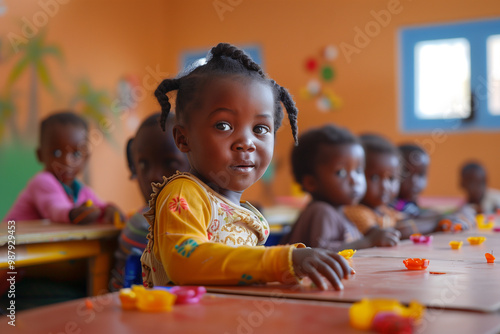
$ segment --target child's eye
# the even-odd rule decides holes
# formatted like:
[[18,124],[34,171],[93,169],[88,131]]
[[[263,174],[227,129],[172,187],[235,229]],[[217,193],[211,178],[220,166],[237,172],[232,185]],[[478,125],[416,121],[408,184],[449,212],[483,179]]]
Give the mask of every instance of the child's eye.
[[229,123],[225,122],[220,122],[215,125],[216,129],[223,131],[226,131],[231,130],[231,127]]
[[81,158],[83,156],[82,152],[77,150],[78,151],[73,152],[73,156],[76,158]]
[[341,178],[345,178],[347,175],[347,171],[345,169],[341,169],[337,171],[336,174],[337,176]]
[[269,127],[264,125],[258,125],[254,127],[254,132],[258,134],[266,134],[270,132],[271,131]]
[[62,156],[62,151],[58,149],[55,149],[53,153],[54,157],[59,158]]

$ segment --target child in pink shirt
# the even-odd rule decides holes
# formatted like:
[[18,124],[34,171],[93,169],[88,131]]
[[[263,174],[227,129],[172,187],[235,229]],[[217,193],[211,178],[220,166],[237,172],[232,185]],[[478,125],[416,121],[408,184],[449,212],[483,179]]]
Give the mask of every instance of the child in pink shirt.
[[87,145],[88,131],[87,123],[82,118],[71,112],[60,112],[51,115],[42,121],[40,131],[40,143],[36,152],[38,160],[44,165],[44,170],[35,175],[18,197],[16,201],[4,219],[18,221],[29,220],[48,219],[55,222],[81,224],[99,220],[106,222],[112,222],[116,211],[123,217],[120,211],[113,205],[101,201],[91,189],[80,182],[76,178],[86,165],[89,154]]

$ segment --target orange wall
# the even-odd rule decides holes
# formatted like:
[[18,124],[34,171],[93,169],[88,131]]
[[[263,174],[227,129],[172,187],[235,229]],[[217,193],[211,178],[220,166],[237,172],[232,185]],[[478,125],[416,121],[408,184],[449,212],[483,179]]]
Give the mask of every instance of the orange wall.
[[[437,23],[500,16],[500,3],[496,0],[471,1],[425,0],[396,2],[387,0],[328,1],[324,0],[240,0],[193,1],[173,0],[119,1],[73,0],[61,5],[57,13],[49,19],[47,26],[47,40],[59,44],[64,51],[65,61],[63,70],[51,64],[58,85],[87,76],[95,87],[113,91],[119,78],[124,75],[133,75],[141,82],[147,74],[146,67],[158,67],[163,72],[175,74],[180,65],[180,54],[185,51],[206,50],[221,41],[242,45],[256,44],[261,47],[265,70],[279,83],[288,88],[295,98],[300,111],[299,127],[302,131],[329,121],[348,127],[355,133],[367,131],[381,132],[396,142],[417,140],[430,150],[432,162],[428,189],[425,194],[455,196],[460,194],[457,184],[457,168],[465,158],[477,158],[484,162],[490,173],[491,186],[500,188],[500,157],[496,143],[500,138],[499,132],[480,133],[476,131],[448,134],[437,142],[430,134],[414,135],[402,134],[398,127],[397,50],[397,33],[399,27],[424,23]],[[319,55],[322,48],[327,45],[354,44],[355,27],[362,28],[374,19],[370,12],[386,9],[389,4],[396,4],[400,12],[391,16],[390,23],[349,61],[341,53],[333,63],[337,76],[331,87],[344,100],[340,110],[327,113],[317,111],[314,103],[299,97],[299,91],[313,77],[305,71],[303,65],[306,58]],[[116,148],[104,141],[96,145],[90,163],[91,185],[101,197],[115,202],[128,211],[135,209],[141,202],[138,189],[128,178],[123,152],[126,140],[135,130],[126,125],[127,115],[117,121],[121,125],[112,133],[117,142]],[[274,195],[289,195],[291,179],[288,163],[292,137],[286,120],[278,133],[275,158],[280,167],[273,186]],[[0,28],[4,49],[7,32],[20,31],[19,18],[24,17],[30,18],[42,9],[37,1],[3,0],[9,10]],[[63,98],[56,100],[42,92],[39,117],[44,117],[50,110],[67,106],[71,88],[62,88]],[[147,97],[140,100],[136,111],[141,118],[158,108],[149,88]],[[262,202],[264,190],[258,183],[244,194],[248,200]],[[26,103],[20,101],[18,113],[21,123],[26,117]],[[0,77],[5,78],[11,65],[8,59],[0,67]],[[213,6],[220,3],[227,4],[226,11],[219,16]],[[21,81],[27,85],[28,79]]]
[[[403,134],[399,128],[398,107],[397,37],[398,29],[403,26],[430,23],[440,23],[500,16],[500,3],[496,0],[475,1],[431,0],[408,1],[372,0],[342,1],[276,1],[230,1],[235,5],[223,13],[221,20],[214,8],[212,1],[197,1],[195,7],[189,2],[177,0],[171,2],[173,16],[168,16],[169,24],[180,29],[171,35],[169,50],[174,55],[186,49],[208,48],[220,41],[224,41],[242,45],[256,43],[261,46],[266,70],[277,82],[288,88],[295,98],[300,111],[298,127],[302,130],[328,122],[334,122],[349,128],[354,132],[375,131],[384,134],[395,142],[418,141],[431,153],[431,166],[428,187],[424,195],[459,196],[460,190],[457,185],[458,169],[464,159],[476,158],[484,162],[490,173],[491,186],[500,188],[500,157],[497,143],[500,139],[499,131],[484,133],[477,131],[447,134],[442,137],[429,134]],[[333,63],[337,76],[332,87],[343,100],[343,105],[339,110],[328,113],[317,111],[314,103],[300,98],[299,91],[311,77],[304,69],[304,60],[311,56],[317,56],[323,47],[329,44],[340,45],[344,42],[354,46],[355,28],[364,29],[366,24],[375,20],[370,11],[386,10],[389,6],[395,6],[396,10],[387,26],[381,28],[379,35],[372,38],[367,46],[351,56],[350,63],[341,53]],[[275,193],[279,195],[289,194],[291,178],[287,160],[293,140],[286,121],[277,136],[276,158],[286,164],[275,180]],[[246,192],[246,198],[258,200],[262,190],[257,186]],[[218,3],[230,4],[228,0],[222,0]]]

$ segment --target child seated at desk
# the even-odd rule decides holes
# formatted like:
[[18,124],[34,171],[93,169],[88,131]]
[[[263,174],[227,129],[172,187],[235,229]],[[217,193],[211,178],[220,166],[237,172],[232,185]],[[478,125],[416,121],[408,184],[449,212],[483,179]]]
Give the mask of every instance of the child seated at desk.
[[347,206],[343,209],[347,219],[354,223],[361,232],[365,233],[375,226],[392,232],[394,237],[390,246],[396,245],[399,241],[401,234],[395,229],[397,221],[403,218],[402,214],[391,208],[388,205],[395,197],[399,190],[399,178],[400,174],[399,153],[396,147],[389,141],[383,137],[375,134],[367,134],[360,136],[360,138],[366,157],[365,175],[367,186],[365,195],[362,199],[360,204]]
[[[177,171],[185,172],[190,168],[186,155],[178,150],[175,144],[172,133],[175,115],[170,114],[166,123],[166,132],[162,131],[160,127],[160,113],[155,113],[145,119],[139,127],[134,138],[129,139],[126,149],[126,153],[129,169],[131,173],[131,179],[136,179],[146,204],[151,197],[151,184],[161,182],[163,176],[170,177]],[[149,224],[143,215],[149,208],[147,204],[144,208],[130,217],[120,235],[118,242],[118,248],[115,254],[115,263],[110,284],[110,290],[115,291],[123,287],[125,264],[128,256],[136,250],[142,253],[146,247]]]
[[356,137],[345,128],[340,128],[334,125],[327,125],[323,127],[310,130],[301,136],[298,144],[292,151],[292,167],[295,179],[305,191],[312,195],[312,200],[303,211],[294,225],[291,232],[282,239],[282,243],[302,242],[309,246],[323,248],[337,251],[348,248],[358,249],[376,246],[388,246],[398,243],[398,232],[381,229],[377,227],[366,229],[364,236],[356,226],[346,219],[343,213],[343,206],[357,204],[365,194],[366,184],[364,173],[365,157],[363,149]]
[[297,132],[297,109],[288,91],[266,76],[258,64],[241,50],[229,44],[221,43],[211,49],[206,63],[177,78],[164,80],[154,92],[162,108],[162,128],[170,109],[169,92],[176,91],[176,124],[173,131],[177,147],[187,154],[191,168],[189,173],[179,173],[153,186],[154,192],[150,201],[150,210],[145,216],[151,224],[147,247],[142,256],[144,286],[150,287],[172,283],[184,285],[195,284],[229,285],[271,282],[296,283],[297,279],[307,276],[321,289],[328,289],[323,277],[336,289],[343,289],[341,278],[348,278],[353,271],[340,255],[325,250],[307,248],[302,244],[266,247],[255,247],[265,243],[269,233],[269,226],[264,217],[250,204],[240,201],[243,191],[259,180],[268,167],[273,155],[275,136],[283,117],[281,102],[285,106],[295,140]]
[[460,171],[460,185],[466,194],[466,203],[463,205],[471,209],[473,214],[491,214],[496,213],[499,208],[500,210],[500,191],[493,189],[487,187],[487,173],[485,168],[478,162],[473,161],[469,161],[464,163]]
[[[412,143],[405,143],[398,146],[401,157],[401,172],[399,193],[396,199],[391,203],[391,207],[404,214],[407,219],[406,222],[407,228],[403,233],[405,236],[418,230],[419,233],[426,234],[435,231],[438,223],[443,217],[441,213],[430,209],[425,209],[419,206],[418,198],[427,185],[428,170],[430,162],[430,158],[426,151],[421,147]],[[404,222],[399,224],[399,228],[403,229]]]
[[113,205],[101,201],[90,188],[76,179],[77,175],[82,171],[86,164],[89,156],[88,147],[88,125],[84,119],[70,111],[65,111],[50,115],[41,122],[39,146],[36,151],[38,160],[44,165],[44,170],[35,175],[21,193],[4,219],[17,221],[47,219],[56,222],[78,224],[83,224],[95,221],[100,219],[107,223],[113,223],[116,211],[123,217],[120,211]]

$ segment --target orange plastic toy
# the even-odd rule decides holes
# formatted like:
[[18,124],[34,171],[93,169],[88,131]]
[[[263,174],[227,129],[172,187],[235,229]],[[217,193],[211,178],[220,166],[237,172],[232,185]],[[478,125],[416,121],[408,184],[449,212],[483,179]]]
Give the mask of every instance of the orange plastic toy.
[[403,261],[403,262],[408,270],[425,270],[428,266],[430,262],[428,259],[413,258],[409,258],[404,260]]
[[495,259],[495,257],[490,253],[485,253],[485,257],[487,261],[487,263],[494,263]]

